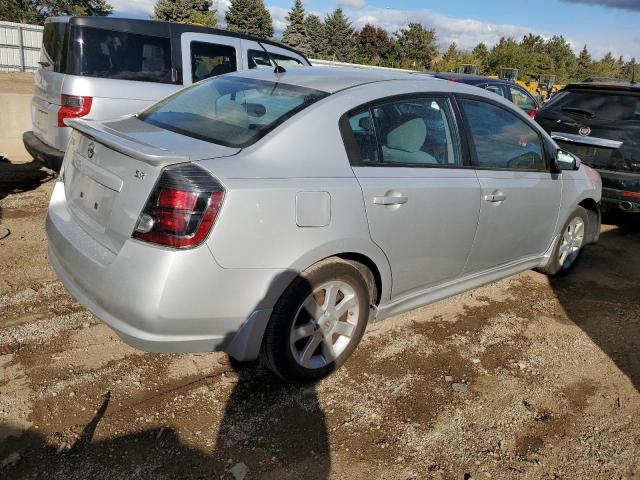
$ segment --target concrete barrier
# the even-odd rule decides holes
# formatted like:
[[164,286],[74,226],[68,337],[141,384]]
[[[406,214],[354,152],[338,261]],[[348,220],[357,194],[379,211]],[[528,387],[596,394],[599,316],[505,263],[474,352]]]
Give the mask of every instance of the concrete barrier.
[[31,94],[4,93],[0,93],[0,155],[4,156],[15,162],[26,161],[32,160],[29,155],[24,149],[22,142],[22,134],[26,131],[32,130],[31,123]]

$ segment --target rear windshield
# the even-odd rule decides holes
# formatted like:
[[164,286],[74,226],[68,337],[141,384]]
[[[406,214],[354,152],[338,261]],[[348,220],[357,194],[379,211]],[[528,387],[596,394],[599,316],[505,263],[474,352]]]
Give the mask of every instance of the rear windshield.
[[563,114],[578,117],[607,121],[634,120],[640,120],[640,94],[610,92],[599,90],[590,91],[562,91],[553,98],[545,109],[553,110]]
[[64,72],[67,49],[67,36],[68,22],[50,22],[45,24],[43,32],[43,41],[41,51],[41,56],[40,63],[42,68],[56,72]]
[[82,76],[163,83],[172,83],[171,65],[171,47],[169,38],[160,37],[88,27],[76,27],[74,31],[73,54],[73,65],[69,73]]
[[155,105],[141,114],[139,118],[158,127],[188,136],[231,147],[245,147],[255,142],[286,120],[329,94],[325,92],[276,82],[258,80],[232,76],[212,78],[182,90]]

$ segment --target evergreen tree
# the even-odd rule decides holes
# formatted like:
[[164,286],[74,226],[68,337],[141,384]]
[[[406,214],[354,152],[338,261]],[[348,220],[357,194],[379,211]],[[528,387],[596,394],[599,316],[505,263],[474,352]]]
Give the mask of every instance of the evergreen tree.
[[271,16],[266,8],[263,0],[231,0],[230,6],[225,15],[228,30],[236,32],[244,33],[261,37],[268,38],[273,36],[273,28]]
[[324,24],[326,43],[326,55],[332,59],[344,62],[351,62],[355,61],[356,47],[353,37],[354,29],[352,25],[344,14],[342,8],[338,8],[326,16]]
[[406,68],[419,69],[430,69],[437,53],[436,34],[433,29],[427,29],[422,25],[418,23],[409,23],[408,28],[402,29],[396,33],[397,40],[395,46],[402,66]]
[[489,51],[486,45],[482,42],[478,43],[471,52],[475,63],[479,69],[479,73],[483,74],[488,68],[488,63]]
[[576,69],[574,75],[575,80],[582,81],[592,75],[593,69],[593,63],[592,58],[587,49],[587,45],[585,45],[581,51],[578,57],[576,64]]
[[500,69],[505,68],[515,68],[522,69],[523,65],[523,52],[518,43],[511,38],[501,37],[498,43],[491,49],[488,60],[489,71],[494,74],[498,74]]
[[454,42],[452,42],[447,49],[440,60],[437,64],[436,68],[438,71],[451,72],[455,71],[458,66],[460,62],[460,53],[457,48],[457,44]]
[[313,14],[309,14],[305,20],[305,29],[309,44],[310,51],[310,55],[317,58],[324,56],[327,49],[326,34],[323,22],[322,22],[321,18]]
[[553,36],[545,42],[545,51],[550,58],[552,63],[551,73],[556,75],[560,83],[564,83],[569,80],[575,69],[576,57],[571,48],[571,45],[565,40],[563,36]]
[[305,22],[305,13],[304,6],[301,0],[295,0],[294,6],[292,8],[287,17],[288,24],[283,33],[282,42],[300,51],[306,55],[311,55],[311,49],[306,27]]
[[192,23],[215,27],[218,21],[217,10],[211,10],[212,4],[212,0],[158,0],[155,6],[153,19],[185,23]]

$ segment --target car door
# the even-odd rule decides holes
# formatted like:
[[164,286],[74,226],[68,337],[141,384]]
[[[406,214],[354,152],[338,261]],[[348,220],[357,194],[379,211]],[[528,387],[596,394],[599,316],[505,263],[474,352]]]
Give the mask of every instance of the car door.
[[561,200],[561,177],[549,171],[543,140],[539,131],[526,119],[502,105],[475,97],[460,99],[472,152],[471,157],[481,188],[481,207],[477,236],[465,272],[470,273],[483,271],[496,266],[539,256],[548,250],[554,234]]
[[387,254],[393,274],[392,298],[398,298],[457,277],[461,274],[472,246],[479,214],[479,183],[472,169],[463,168],[463,152],[451,102],[446,96],[408,98],[372,105],[347,114],[343,120],[343,131],[353,169],[362,189],[372,239]]
[[206,78],[236,71],[242,63],[241,50],[241,39],[219,35],[190,32],[186,32],[181,34],[181,47],[183,71],[183,84],[186,86]]

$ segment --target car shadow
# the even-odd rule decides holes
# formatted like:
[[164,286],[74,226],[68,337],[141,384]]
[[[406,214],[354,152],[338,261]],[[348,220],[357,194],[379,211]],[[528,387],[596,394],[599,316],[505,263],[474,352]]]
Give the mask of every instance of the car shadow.
[[[228,374],[204,378],[212,396],[224,391],[230,380],[234,384],[226,400],[220,422],[212,421],[211,412],[203,412],[200,420],[193,418],[193,412],[181,422],[179,432],[168,417],[162,422],[165,426],[112,437],[108,434],[120,422],[118,405],[130,403],[131,399],[113,396],[108,392],[86,408],[96,410],[92,420],[67,432],[57,432],[44,436],[40,432],[47,429],[46,425],[21,431],[0,422],[0,478],[24,479],[29,478],[174,478],[205,479],[215,478],[232,479],[309,479],[320,480],[329,478],[331,464],[326,420],[314,384],[298,385],[285,383],[257,362],[239,362],[230,358]],[[288,272],[275,280],[265,299],[278,290],[276,286],[286,278],[296,278],[294,272]],[[216,440],[195,443],[184,440],[196,431],[203,440],[210,436]],[[213,400],[206,407],[218,408]],[[95,432],[101,432],[98,442],[94,438]],[[139,398],[133,405],[141,404]]]
[[598,244],[586,247],[580,261],[570,275],[563,278],[551,279],[550,284],[570,320],[582,329],[591,339],[617,366],[630,380],[637,390],[640,391],[640,312],[640,217],[630,215],[605,217],[602,232]]
[[[55,178],[55,174],[46,168],[43,163],[35,160],[27,163],[13,163],[5,157],[0,156],[0,201],[9,195],[34,190],[47,181]],[[2,237],[2,225],[3,215],[2,207],[0,204],[0,237]]]

